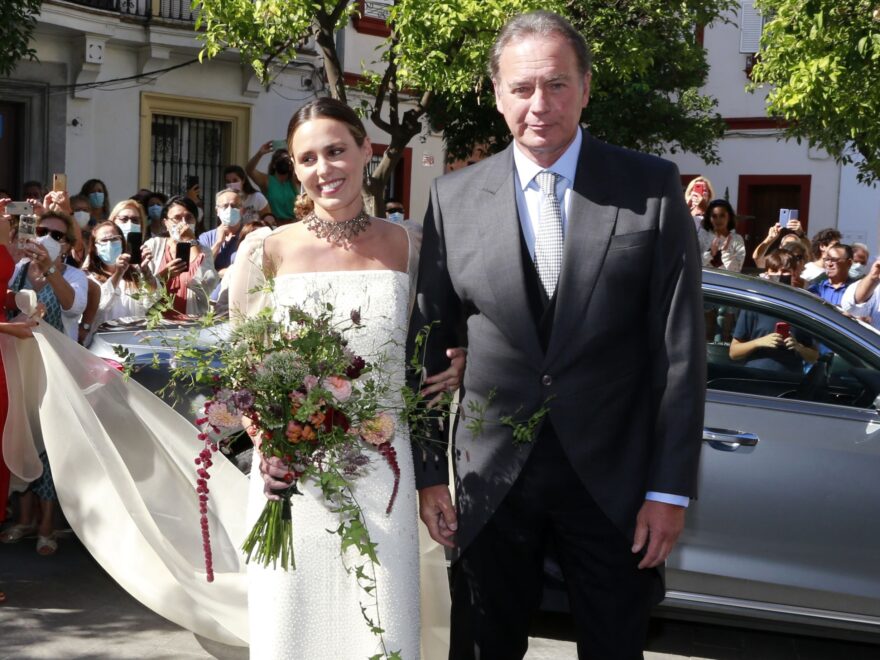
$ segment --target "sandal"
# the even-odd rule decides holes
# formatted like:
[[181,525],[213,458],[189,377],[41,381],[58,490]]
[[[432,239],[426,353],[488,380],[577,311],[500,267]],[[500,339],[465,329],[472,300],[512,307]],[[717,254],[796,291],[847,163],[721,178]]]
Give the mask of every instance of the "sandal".
[[58,544],[53,531],[53,533],[48,536],[38,536],[36,547],[36,552],[42,556],[51,556],[58,550]]
[[19,523],[10,527],[0,534],[0,542],[7,544],[17,542],[26,537],[33,536],[37,530],[36,525],[27,525]]

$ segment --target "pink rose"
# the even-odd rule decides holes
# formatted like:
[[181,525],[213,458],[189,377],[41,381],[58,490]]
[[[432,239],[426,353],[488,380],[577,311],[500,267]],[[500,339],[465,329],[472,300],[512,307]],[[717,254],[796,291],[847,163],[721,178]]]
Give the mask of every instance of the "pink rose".
[[321,386],[328,391],[339,403],[343,403],[349,399],[352,393],[352,386],[349,380],[341,376],[329,376],[324,379]]
[[376,417],[361,424],[358,431],[361,437],[367,442],[376,446],[382,445],[390,441],[394,434],[395,428],[395,423],[393,418],[388,414],[383,412]]
[[307,391],[311,391],[315,387],[318,385],[319,381],[318,377],[313,375],[308,375],[303,379],[303,383]]

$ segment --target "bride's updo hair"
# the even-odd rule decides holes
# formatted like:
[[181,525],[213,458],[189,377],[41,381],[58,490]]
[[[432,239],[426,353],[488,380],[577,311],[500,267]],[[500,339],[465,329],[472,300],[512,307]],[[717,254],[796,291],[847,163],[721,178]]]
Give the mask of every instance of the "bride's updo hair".
[[[287,133],[287,140],[292,158],[296,158],[292,148],[292,142],[295,132],[306,122],[317,119],[331,119],[345,124],[359,148],[363,145],[367,135],[364,125],[353,109],[345,103],[329,97],[321,97],[310,102],[299,109],[292,117],[289,123]],[[295,214],[297,219],[301,219],[313,211],[314,203],[303,188],[295,202]]]

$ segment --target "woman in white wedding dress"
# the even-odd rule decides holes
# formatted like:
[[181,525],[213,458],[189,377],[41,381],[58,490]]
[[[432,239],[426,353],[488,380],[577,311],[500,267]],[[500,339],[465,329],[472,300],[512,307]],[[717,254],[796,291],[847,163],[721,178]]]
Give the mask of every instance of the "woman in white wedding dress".
[[[373,154],[363,126],[349,106],[325,97],[303,107],[290,119],[288,140],[295,170],[302,187],[303,222],[249,238],[240,249],[230,283],[230,314],[250,314],[269,304],[283,313],[285,306],[296,305],[314,310],[328,302],[342,321],[354,310],[359,310],[362,326],[346,334],[351,349],[369,361],[380,362],[398,400],[385,402],[395,407],[403,403],[398,392],[404,384],[405,342],[419,242],[418,234],[381,219],[371,218],[363,211],[362,185],[364,168]],[[251,658],[262,659],[352,660],[397,652],[406,660],[420,658],[419,535],[412,459],[407,428],[398,422],[393,441],[400,468],[400,491],[391,514],[384,513],[395,481],[390,469],[377,453],[367,474],[354,480],[354,493],[363,511],[371,541],[377,544],[375,599],[365,592],[346,568],[364,561],[353,551],[342,557],[339,536],[333,532],[340,524],[316,484],[305,481],[291,501],[296,567],[288,571],[252,564],[248,566]],[[253,524],[265,504],[266,492],[287,486],[279,459],[254,461],[248,508],[248,522]],[[456,379],[454,368],[433,379],[438,390],[444,380]],[[256,291],[267,277],[273,280],[272,292],[261,294]],[[385,631],[380,637],[369,629],[365,615]]]

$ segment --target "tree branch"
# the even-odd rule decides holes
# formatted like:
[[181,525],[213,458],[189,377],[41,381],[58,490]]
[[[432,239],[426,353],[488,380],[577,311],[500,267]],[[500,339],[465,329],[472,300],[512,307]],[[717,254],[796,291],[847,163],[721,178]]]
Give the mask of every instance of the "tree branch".
[[335,33],[335,26],[340,14],[340,5],[344,8],[345,3],[341,2],[336,5],[333,12],[329,14],[322,9],[317,10],[315,18],[315,37],[324,57],[324,67],[330,91],[331,97],[341,101],[347,103],[347,95],[344,78],[344,71],[336,50]]

